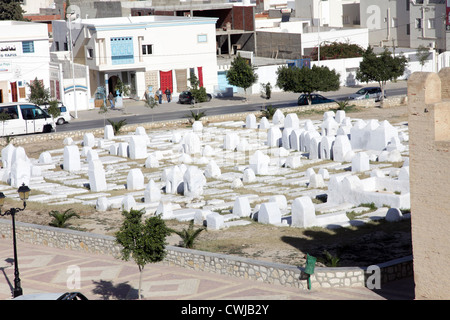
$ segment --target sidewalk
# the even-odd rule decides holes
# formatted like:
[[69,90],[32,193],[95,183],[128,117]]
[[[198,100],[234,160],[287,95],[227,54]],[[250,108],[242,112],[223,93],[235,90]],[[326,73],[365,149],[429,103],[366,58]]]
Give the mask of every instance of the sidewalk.
[[[106,114],[106,118],[134,116],[142,114],[160,114],[173,112],[182,110],[186,110],[187,115],[193,110],[205,108],[209,108],[260,103],[262,107],[273,103],[291,101],[295,104],[300,94],[299,93],[285,92],[273,92],[270,99],[265,99],[261,97],[260,93],[252,94],[248,94],[246,97],[242,94],[236,94],[232,97],[228,98],[214,98],[209,102],[202,103],[195,106],[187,104],[180,104],[175,101],[169,103],[165,102],[152,109],[145,106],[144,100],[139,101],[128,99],[123,99],[123,107],[113,110],[109,108]],[[85,111],[77,111],[77,119],[72,118],[72,122],[100,119],[105,118],[104,114],[99,113],[99,109],[93,109]],[[368,84],[363,86],[347,87],[342,87],[337,91],[323,92],[322,95],[327,96],[331,96],[339,94],[350,94],[356,92],[359,88],[367,86],[378,86],[378,84]],[[390,82],[385,86],[388,94],[390,89],[405,88],[407,85],[406,81],[400,81],[396,82]],[[75,112],[71,111],[73,117]]]
[[[142,281],[142,294],[145,300],[282,300],[377,300],[395,299],[408,300],[413,298],[413,290],[411,278],[382,286],[382,290],[375,292],[363,287],[353,288],[314,288],[306,290],[275,285],[212,273],[191,270],[184,268],[164,265],[159,263],[145,265]],[[108,256],[27,244],[19,241],[17,247],[21,286],[24,294],[77,291],[82,293],[91,300],[136,300],[139,286],[139,271],[137,266],[132,260],[128,262]],[[10,300],[14,278],[14,268],[12,239],[0,238],[0,279],[0,300]]]

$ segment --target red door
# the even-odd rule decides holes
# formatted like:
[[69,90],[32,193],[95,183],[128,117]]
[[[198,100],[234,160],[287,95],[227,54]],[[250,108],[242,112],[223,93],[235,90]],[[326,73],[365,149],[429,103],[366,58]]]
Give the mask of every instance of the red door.
[[202,67],[198,67],[198,74],[199,86],[202,87],[203,87],[203,78]]
[[11,88],[12,102],[18,102],[17,86],[17,82],[11,82]]
[[164,92],[168,87],[173,94],[173,85],[172,74],[172,70],[164,72],[165,71],[160,71],[160,87],[163,92]]

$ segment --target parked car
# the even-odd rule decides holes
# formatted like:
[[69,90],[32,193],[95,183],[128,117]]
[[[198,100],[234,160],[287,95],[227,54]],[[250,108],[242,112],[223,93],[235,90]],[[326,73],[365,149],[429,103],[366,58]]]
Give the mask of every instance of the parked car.
[[[347,98],[350,100],[373,99],[380,100],[382,92],[381,88],[379,87],[366,87],[359,89],[356,93],[352,94]],[[386,92],[383,97],[386,98]]]
[[39,293],[33,294],[21,295],[13,299],[14,300],[88,300],[86,296],[79,292],[66,292],[64,293]]
[[[71,116],[66,106],[65,106],[60,102],[58,102],[58,106],[60,110],[60,115],[55,119],[55,123],[58,125],[62,125],[62,124],[70,122]],[[40,106],[43,107],[45,111],[47,111],[48,114],[48,109],[50,105],[47,104],[45,105]]]
[[[335,100],[327,98],[319,94],[311,94],[311,104],[319,104],[326,103],[335,102]],[[298,105],[308,105],[308,96],[307,94],[303,94],[299,96],[298,101]]]
[[[182,104],[193,104],[194,102],[194,98],[191,92],[189,91],[182,91],[184,92],[180,93],[178,102]],[[206,101],[208,102],[212,99],[212,95],[208,93],[207,94],[207,99]]]

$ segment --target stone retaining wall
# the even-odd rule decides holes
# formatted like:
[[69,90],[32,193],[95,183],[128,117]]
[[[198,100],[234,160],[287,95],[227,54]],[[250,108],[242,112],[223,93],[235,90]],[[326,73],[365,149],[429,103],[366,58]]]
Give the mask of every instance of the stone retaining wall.
[[[307,279],[303,267],[267,262],[239,257],[188,249],[172,246],[166,246],[167,255],[163,263],[190,269],[222,274],[256,281],[293,287],[307,289]],[[114,237],[59,228],[16,222],[16,235],[17,241],[45,246],[90,253],[111,255],[120,259],[120,248],[116,243]],[[367,279],[373,274],[364,267],[353,267],[331,268],[316,267],[315,272],[311,277],[312,286],[325,288],[336,287],[362,287],[367,285]],[[380,269],[381,279],[380,284],[411,276],[413,275],[412,264],[412,257],[406,257],[377,265]],[[12,239],[11,220],[0,219],[0,237]]]

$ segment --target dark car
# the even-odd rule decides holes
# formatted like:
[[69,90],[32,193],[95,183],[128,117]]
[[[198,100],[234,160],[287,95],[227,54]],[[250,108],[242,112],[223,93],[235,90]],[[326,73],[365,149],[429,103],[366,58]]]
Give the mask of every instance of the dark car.
[[[191,92],[189,91],[182,91],[184,92],[180,93],[178,102],[182,104],[193,104],[194,102],[194,98]],[[207,98],[206,102],[208,102],[212,99],[212,95],[208,93],[207,94]]]
[[[312,94],[310,95],[311,99],[311,104],[320,104],[327,103],[336,102],[335,100],[327,98],[319,94]],[[308,96],[307,94],[303,94],[299,96],[298,101],[298,105],[308,105]]]
[[[359,89],[356,93],[352,94],[348,97],[349,100],[353,100],[370,99],[380,100],[382,93],[382,91],[380,87],[366,87]],[[383,97],[386,98],[386,92]]]

